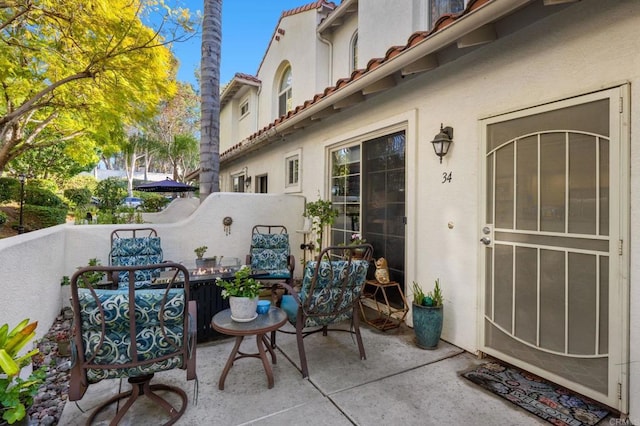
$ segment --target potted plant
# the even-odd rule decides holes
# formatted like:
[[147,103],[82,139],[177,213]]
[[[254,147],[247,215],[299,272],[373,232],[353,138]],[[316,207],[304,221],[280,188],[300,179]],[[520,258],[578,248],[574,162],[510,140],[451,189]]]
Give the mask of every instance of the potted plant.
[[30,364],[33,356],[40,352],[37,348],[30,351],[23,355],[19,355],[20,350],[35,336],[36,322],[29,323],[27,318],[10,331],[7,323],[0,327],[0,385],[0,406],[1,420],[9,424],[13,424],[26,418],[26,408],[33,403],[33,398],[37,393],[41,383],[43,383],[46,375],[44,367],[32,372],[27,379],[20,378],[20,372],[22,368]]
[[441,336],[443,321],[443,298],[441,289],[439,283],[439,279],[436,279],[434,289],[425,295],[418,283],[413,282],[413,297],[412,312],[413,326],[416,337],[416,343],[418,347],[425,349],[436,349]]
[[311,220],[311,231],[316,235],[315,248],[318,252],[322,249],[323,235],[325,227],[334,223],[334,221],[338,214],[337,210],[332,208],[332,201],[320,199],[314,202],[307,202],[303,216]]
[[207,246],[201,246],[194,249],[194,251],[197,257],[196,260],[196,267],[199,269],[214,268],[216,265],[217,258],[216,256],[208,258],[203,257],[208,248]]
[[250,267],[245,265],[235,272],[233,280],[225,280],[218,278],[216,282],[218,286],[223,288],[222,293],[223,298],[229,298],[229,302],[231,311],[231,319],[240,322],[246,322],[254,319],[258,316],[256,311],[259,293],[262,288],[261,283],[250,277],[251,273]]
[[58,355],[64,357],[70,357],[70,334],[68,330],[61,330],[55,333],[55,339],[57,343]]
[[[366,239],[362,238],[361,234],[359,233],[355,233],[351,235],[351,240],[349,245],[352,246],[361,245],[366,243]],[[363,258],[365,249],[354,249],[353,252],[354,250],[353,256],[356,258]]]

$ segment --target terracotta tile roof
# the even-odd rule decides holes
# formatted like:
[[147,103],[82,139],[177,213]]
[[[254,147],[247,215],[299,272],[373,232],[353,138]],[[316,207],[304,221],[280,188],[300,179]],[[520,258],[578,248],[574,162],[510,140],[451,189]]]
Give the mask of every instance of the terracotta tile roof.
[[[367,64],[366,68],[355,70],[349,77],[338,79],[335,86],[328,87],[321,93],[299,105],[248,137],[220,154],[220,160],[224,161],[258,142],[261,136],[323,99],[328,97],[338,90],[353,83],[382,65],[391,61],[401,53],[410,49],[423,42],[432,35],[452,24],[459,19],[493,0],[470,0],[464,10],[456,14],[446,14],[440,17],[429,31],[419,31],[412,34],[404,46],[394,46],[388,49],[384,57],[371,59]],[[316,7],[326,2],[318,1],[311,4],[297,8],[287,12],[283,12],[283,17]]]
[[257,75],[264,62],[266,55],[270,48],[272,43],[275,38],[281,22],[283,18],[311,10],[326,7],[333,10],[337,7],[333,2],[329,2],[322,0],[317,0],[317,1],[286,11],[282,12],[277,24],[274,29],[274,31],[267,47],[264,55],[258,67]]
[[239,90],[242,86],[246,85],[259,86],[262,82],[256,77],[248,74],[240,73],[236,73],[229,83],[228,83],[222,88],[220,98],[220,106],[221,108],[228,103]]

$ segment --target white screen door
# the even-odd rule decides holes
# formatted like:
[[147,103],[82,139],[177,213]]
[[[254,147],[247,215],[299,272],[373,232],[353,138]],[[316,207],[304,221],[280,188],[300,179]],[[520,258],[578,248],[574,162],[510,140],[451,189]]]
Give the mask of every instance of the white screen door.
[[623,389],[624,316],[621,271],[624,264],[620,249],[624,225],[620,218],[626,198],[621,199],[625,173],[620,173],[622,145],[621,114],[625,90],[618,88],[483,121],[485,161],[483,167],[485,180],[482,236],[485,247],[482,251],[483,279],[481,351],[519,366],[618,409],[624,409],[626,398]]

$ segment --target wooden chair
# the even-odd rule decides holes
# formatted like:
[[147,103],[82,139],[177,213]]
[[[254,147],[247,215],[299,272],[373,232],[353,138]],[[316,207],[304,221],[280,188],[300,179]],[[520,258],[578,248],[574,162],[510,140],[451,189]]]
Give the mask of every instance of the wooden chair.
[[[283,296],[281,307],[287,313],[290,323],[295,326],[302,373],[304,378],[308,377],[308,370],[303,338],[322,330],[325,337],[331,325],[350,319],[352,327],[348,330],[332,328],[336,331],[345,331],[355,334],[361,359],[366,359],[366,356],[359,328],[358,302],[362,293],[373,252],[372,246],[368,244],[354,246],[336,246],[324,248],[316,260],[307,262],[301,288],[297,291],[287,284],[282,284],[291,294]],[[362,253],[362,257],[354,257],[356,252]]]
[[[74,313],[72,347],[72,365],[70,379],[69,400],[74,401],[81,399],[90,385],[105,379],[127,378],[133,388],[107,400],[96,409],[88,420],[88,425],[106,407],[122,399],[127,399],[110,423],[116,425],[140,396],[144,395],[164,409],[169,418],[165,425],[173,424],[185,412],[187,401],[186,393],[178,387],[161,384],[150,384],[155,372],[178,368],[186,370],[188,380],[195,380],[197,390],[196,361],[196,301],[189,301],[189,272],[184,266],[174,263],[128,266],[89,266],[78,270],[71,279],[72,306]],[[167,269],[172,272],[161,288],[140,288],[130,284],[116,289],[99,288],[94,284],[96,275],[104,274],[108,277],[127,275],[129,284],[136,282],[136,273],[142,270],[151,270],[161,268]],[[176,408],[158,394],[158,390],[171,392],[178,395],[182,401],[181,406]]]

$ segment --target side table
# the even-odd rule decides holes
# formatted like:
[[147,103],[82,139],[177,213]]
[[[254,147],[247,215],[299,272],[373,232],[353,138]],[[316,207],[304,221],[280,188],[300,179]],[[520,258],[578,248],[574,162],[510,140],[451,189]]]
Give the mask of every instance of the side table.
[[[287,316],[285,312],[279,308],[275,307],[271,307],[268,313],[259,315],[254,320],[247,322],[236,322],[231,319],[231,312],[229,308],[215,314],[211,322],[212,327],[218,332],[229,335],[236,336],[236,342],[228,359],[219,380],[219,389],[223,390],[226,377],[235,360],[248,357],[260,358],[267,376],[269,390],[274,386],[274,381],[273,372],[268,360],[265,349],[270,353],[273,364],[276,364],[276,354],[264,334],[277,330],[287,322]],[[258,352],[249,354],[239,351],[240,346],[245,336],[250,336],[255,334]]]
[[[388,283],[381,283],[376,280],[366,280],[361,299],[359,302],[363,320],[368,324],[382,331],[398,328],[405,318],[407,314],[408,310],[406,299],[398,282],[392,281]],[[386,290],[391,288],[396,288],[400,295],[403,303],[402,308],[395,308],[390,305]],[[363,303],[364,300],[371,300],[374,304],[367,303],[376,312],[375,316],[371,318],[367,318]],[[379,292],[382,296],[384,303],[378,300]]]

